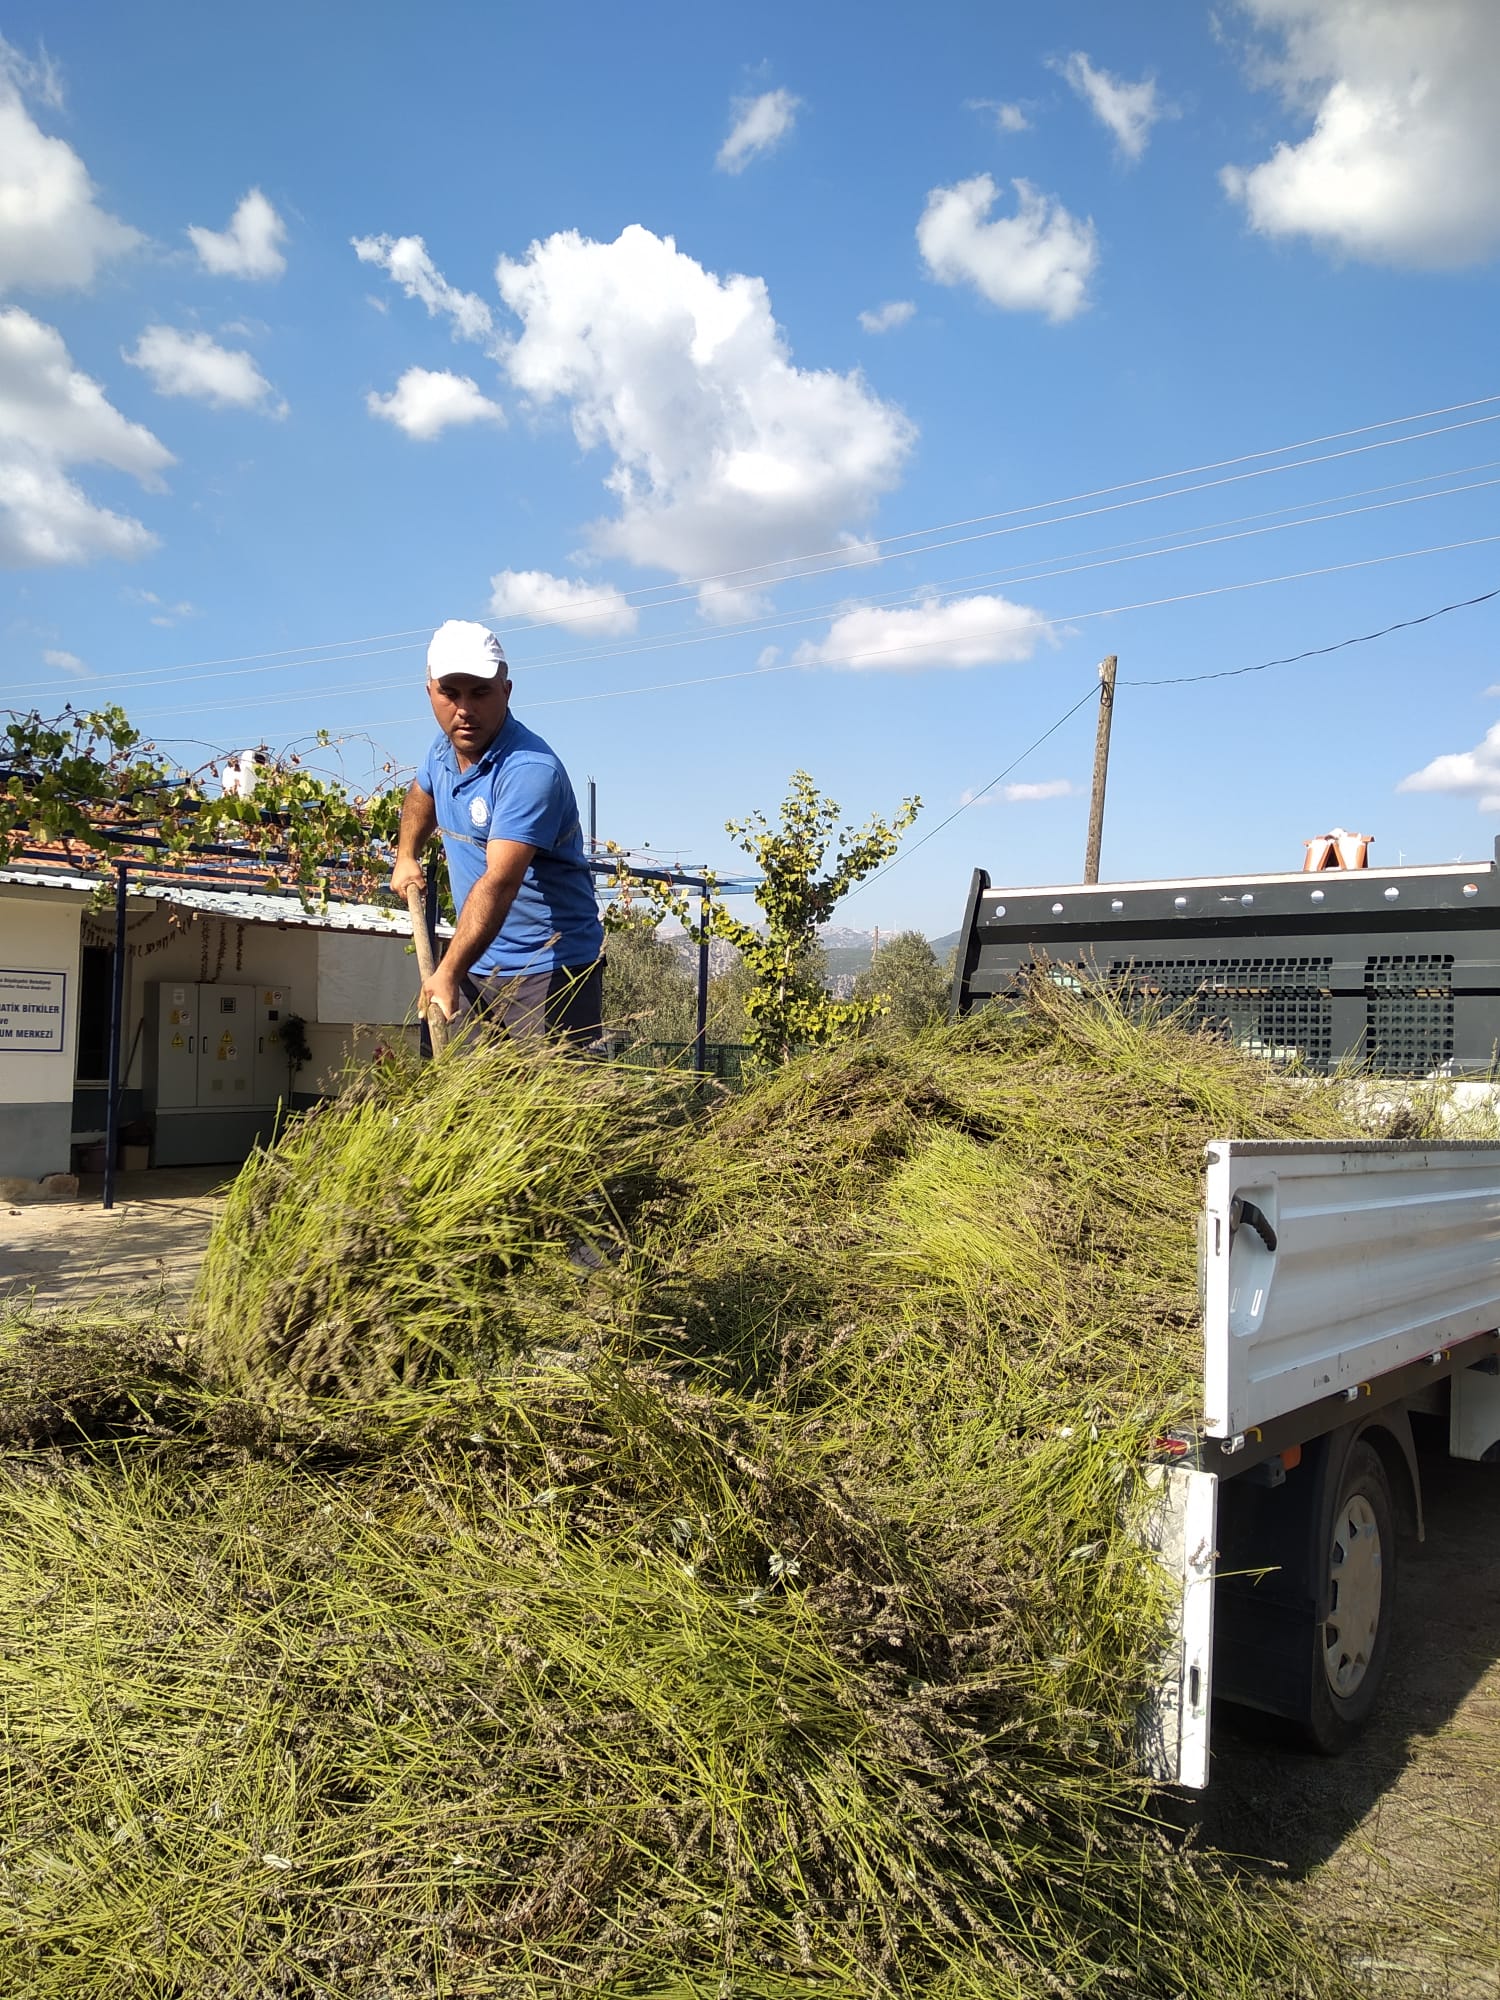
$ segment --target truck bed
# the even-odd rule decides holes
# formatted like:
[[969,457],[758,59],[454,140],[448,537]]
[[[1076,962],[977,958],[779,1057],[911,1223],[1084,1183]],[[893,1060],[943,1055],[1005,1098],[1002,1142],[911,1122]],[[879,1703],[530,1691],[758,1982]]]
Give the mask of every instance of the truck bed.
[[[1500,1145],[1469,1141],[1259,1142],[1233,1140],[1210,1144],[1201,1248],[1204,1354],[1202,1430],[1163,1440],[1163,1462],[1150,1468],[1144,1537],[1174,1579],[1176,1616],[1160,1689],[1143,1722],[1141,1753],[1146,1769],[1167,1782],[1200,1789],[1208,1780],[1221,1489],[1226,1481],[1248,1478],[1269,1489],[1307,1479],[1303,1456],[1370,1423],[1410,1447],[1409,1411],[1446,1410],[1450,1454],[1471,1460],[1500,1454]],[[1330,1615],[1307,1599],[1304,1622]]]
[[[1468,1141],[1264,1142],[1233,1140],[1209,1146],[1203,1265],[1205,1435],[1227,1442],[1334,1400],[1374,1394],[1374,1382],[1414,1363],[1440,1368],[1455,1347],[1500,1326],[1500,1145]],[[1247,1202],[1268,1227],[1275,1248],[1242,1205]]]

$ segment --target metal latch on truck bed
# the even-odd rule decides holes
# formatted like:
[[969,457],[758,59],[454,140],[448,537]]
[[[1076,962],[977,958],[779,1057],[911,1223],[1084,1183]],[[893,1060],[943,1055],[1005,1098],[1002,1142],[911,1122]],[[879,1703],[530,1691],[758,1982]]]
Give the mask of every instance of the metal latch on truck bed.
[[1236,1195],[1230,1203],[1229,1220],[1231,1242],[1234,1235],[1242,1225],[1251,1227],[1260,1237],[1268,1251],[1274,1253],[1277,1248],[1277,1232],[1261,1208],[1252,1201]]

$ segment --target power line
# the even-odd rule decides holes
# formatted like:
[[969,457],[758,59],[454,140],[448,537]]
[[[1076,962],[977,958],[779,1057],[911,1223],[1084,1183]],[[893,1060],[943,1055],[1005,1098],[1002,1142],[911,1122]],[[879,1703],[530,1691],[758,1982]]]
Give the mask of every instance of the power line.
[[[556,654],[525,662],[520,671],[531,673],[557,665],[575,666],[753,636],[815,622],[826,612],[849,608],[848,598],[829,600],[793,615],[747,621],[712,631],[670,636],[584,653]],[[1037,559],[1049,565],[1046,569],[1018,570],[1013,565],[915,585],[882,595],[860,598],[858,608],[881,606],[931,594],[939,596],[954,594],[950,586],[988,581],[1016,584],[1047,580],[1076,571],[1056,566],[1069,560],[1066,552]],[[1343,499],[1355,499],[1496,466],[1500,461],[1492,460],[1402,481],[1382,483],[1308,504],[1326,508]],[[1192,534],[1285,513],[1301,502],[1175,532]],[[1077,552],[1082,556],[1111,555],[1116,551],[1138,549],[1146,542],[1163,540],[1162,534]],[[1177,541],[1139,557],[1119,556],[1118,561],[1142,560],[1209,545],[1205,542]],[[1497,482],[1487,481],[1464,487],[1452,487],[1387,505],[1401,505],[1476,490]],[[1326,513],[1310,513],[1284,527],[1299,527],[1347,517]],[[1062,525],[1062,520],[1028,524],[1035,526]],[[1225,540],[1250,539],[1249,535],[1221,537]],[[1266,533],[1278,530],[1263,528],[1250,533]],[[1380,511],[1371,507],[1347,512]],[[1105,563],[1077,567],[1106,567]]]
[[[1400,500],[1377,503],[1367,507],[1345,509],[1339,512],[1307,515],[1295,520],[1245,530],[1237,534],[1210,536],[1194,541],[1170,543],[1161,548],[1111,557],[1102,561],[1057,567],[1062,558],[1053,558],[1054,568],[1029,574],[1004,572],[998,573],[1007,585],[1037,581],[1044,581],[1085,571],[1184,553],[1277,532],[1332,522],[1361,514],[1450,497],[1500,484],[1500,480],[1486,480],[1459,487],[1449,487],[1427,494],[1409,495]],[[1110,607],[1104,611],[1061,614],[1037,621],[1042,625],[1051,626],[1182,601],[1184,597],[1165,597],[1142,604]],[[326,689],[315,688],[261,696],[258,707],[326,699]],[[659,650],[676,650],[686,646],[710,642],[721,635],[696,635],[685,639],[658,642],[654,645],[624,650],[620,654],[601,657],[631,657],[636,653]],[[1330,573],[1341,568],[1361,566],[1353,564],[1296,572],[1287,577],[1256,580],[1245,584],[1218,586],[1218,592],[1260,587],[1265,584]],[[341,690],[345,695],[388,691],[409,684],[404,676],[400,679],[356,683]],[[794,659],[789,665],[846,664],[854,660],[877,657],[881,649],[870,649],[866,652],[805,660]],[[655,691],[662,686],[695,686],[744,677],[750,669],[717,676],[700,677],[676,683],[657,684],[646,690],[623,690],[619,692]],[[821,612],[761,625],[751,630],[750,636],[816,621]],[[1403,552],[1369,560],[1376,563],[1402,559],[1406,556],[1440,552],[1475,545],[1471,542],[1458,542],[1433,549]],[[241,708],[238,701],[210,706],[195,704],[192,710],[164,711],[168,715],[176,713],[212,713]],[[561,701],[611,699],[612,690],[591,695],[549,699],[529,704],[538,707],[558,705]],[[878,602],[875,608],[886,608],[908,597],[923,597],[920,589]],[[982,636],[987,631],[1009,629],[1010,620],[1000,620],[992,627],[976,627],[968,637]],[[924,640],[910,646],[882,649],[895,653],[923,649],[933,642]],[[957,595],[956,591],[939,589],[926,594],[936,601]],[[1185,593],[1185,597],[1217,594],[1211,591],[1203,593]],[[143,712],[149,715],[152,711],[148,703]],[[376,655],[350,655],[349,659]],[[862,604],[854,609],[869,608]],[[958,579],[967,582],[976,579]]]
[[[1067,552],[1039,559],[1050,567],[1029,571],[1007,566],[911,586],[860,600],[860,607],[883,607],[909,600],[955,595],[957,586],[983,582],[1028,583],[1132,561],[1148,560],[1212,545],[1209,540],[1168,541],[1159,549],[1144,544],[1164,541],[1161,534],[1078,551],[1080,557],[1106,557],[1113,561],[1067,563]],[[674,635],[589,653],[558,654],[527,662],[522,670],[531,674],[553,666],[575,666],[723,642],[813,624],[827,612],[848,608],[848,599],[827,600],[793,615],[749,621],[711,631]],[[1300,518],[1213,538],[1221,543],[1343,519],[1355,514],[1449,497],[1494,486],[1495,480],[1446,487],[1369,507],[1327,512],[1338,501],[1359,499],[1495,467],[1500,461],[1494,459],[1329,496],[1309,504],[1326,511],[1305,513]],[[411,644],[348,652],[331,661],[282,660],[270,665],[227,668],[203,674],[202,678],[244,678],[251,674],[291,672],[300,666],[340,665],[348,661],[422,650]],[[150,670],[139,674],[105,677],[104,685],[135,688],[174,685],[176,673]],[[1298,503],[1213,522],[1180,532],[1201,534],[1290,512]],[[51,682],[31,682],[20,686],[51,686]]]
[[[1048,627],[1076,624],[1302,580],[1500,542],[1500,533],[1439,545],[1218,586],[1084,612],[1062,614],[1041,623]],[[919,640],[903,646],[863,650],[807,662],[794,661],[730,674],[626,690],[608,690],[592,694],[555,698],[527,705],[531,708],[567,705],[691,686],[786,671],[798,666],[841,665],[930,649],[932,640]],[[993,629],[1008,629],[1004,624]]]
[[[784,576],[765,577],[757,589],[830,572],[801,570],[795,566],[839,555],[846,559],[831,566],[838,570],[869,567],[898,558],[932,553],[961,542],[930,543],[921,548],[901,549],[894,545],[994,521],[1017,521],[1017,517],[1126,492],[1143,485],[1153,485],[1311,449],[1316,446],[1499,403],[1499,393],[1424,411],[1155,475],[1146,476],[1057,498],[880,537],[860,547],[886,552],[849,559],[848,546],[790,555],[743,567],[600,595],[598,617],[618,608],[619,600],[643,600],[638,608],[655,609],[686,600],[701,586],[772,569],[785,570]],[[219,667],[245,666],[261,660],[283,660],[290,666],[320,663],[297,656],[336,652],[350,647],[382,644],[387,640],[414,639],[427,635],[430,625],[398,631],[302,645],[237,656],[222,656],[149,671],[171,676]],[[1121,503],[1125,506],[1148,504],[1252,477],[1258,478],[1423,439],[1500,420],[1499,414],[1392,438],[1311,459],[1293,459],[1252,472]],[[1021,523],[994,533],[1012,533],[1120,509],[1116,506],[1088,510],[1083,514]],[[532,620],[498,627],[505,634],[536,629],[547,621]],[[123,684],[128,677],[100,677],[113,684]],[[962,542],[992,538],[986,534],[959,538]],[[574,613],[587,609],[587,599],[571,609]],[[660,592],[677,590],[676,597],[660,597]],[[17,683],[18,688],[40,683]],[[655,604],[643,601],[656,595]]]
[[[1005,510],[875,539],[873,546],[884,548],[896,540],[914,539],[926,534],[948,533],[955,529],[1013,517],[1019,513],[1039,511],[1045,507],[1071,505],[1083,500],[1101,498],[1142,485],[1195,476],[1200,472],[1214,471],[1287,452],[1306,450],[1318,444],[1329,443],[1410,422],[1424,422],[1433,417],[1455,414],[1463,410],[1483,407],[1500,400],[1500,396],[1491,395],[1313,438],[1155,475],[1151,475],[1063,497],[1058,499]],[[755,569],[777,566],[771,562],[718,573],[713,576],[683,580],[689,586],[750,574]],[[816,560],[839,553],[840,549],[827,549],[806,556],[781,559],[785,562]]]
[[[887,542],[908,537],[878,539],[863,546],[878,551],[815,568],[796,568],[781,576],[764,579],[760,582],[741,587],[750,590],[769,589],[779,584],[804,581],[830,574],[875,567],[894,560],[929,555],[950,548],[1021,533],[1180,498],[1234,484],[1327,463],[1500,421],[1500,414],[1496,414],[1348,448],[1310,458],[1297,459],[1179,487],[1101,506],[1084,508],[1070,514],[1050,514],[1039,520],[1015,521],[1002,528],[986,528],[978,533],[925,542],[908,549],[887,548]],[[975,517],[980,521],[1003,519],[1023,512],[1039,512],[1043,507],[1069,505],[1069,501],[1057,501],[1009,510],[1004,514]],[[656,610],[690,600],[696,593],[687,588],[674,597],[659,598],[656,603],[638,608]],[[552,664],[554,659],[616,657],[615,648],[605,653],[588,656],[557,656],[527,665]],[[909,532],[911,536],[945,533],[943,527]],[[813,557],[783,559],[786,563],[814,561]],[[1126,487],[1099,489],[1106,494],[1127,489]],[[732,636],[736,627],[723,627],[725,635]],[[1154,483],[1145,480],[1127,483],[1133,485]],[[1254,457],[1275,455],[1274,453],[1246,455]],[[504,627],[505,631],[531,628]],[[969,525],[960,521],[950,526]],[[1223,463],[1243,463],[1237,459]]]
[[1193,684],[1255,674],[1277,667],[1327,655],[1351,647],[1371,642],[1397,632],[1419,626],[1455,611],[1476,606],[1500,597],[1500,586],[1481,595],[1447,604],[1421,615],[1395,622],[1377,630],[1345,639],[1326,646],[1310,648],[1298,653],[1239,668],[1156,679],[1130,679],[1120,684],[1146,688]]
[[845,900],[851,899],[885,875],[900,862],[954,822],[962,813],[978,802],[1004,780],[1097,694],[1098,685],[1097,678],[1063,714],[984,786],[962,801],[956,809],[916,841],[904,846],[894,858],[848,893]]
[[[1500,533],[1453,542],[1200,589],[1088,611],[1068,613],[1037,621],[1040,631],[1263,588],[1498,543]],[[793,660],[725,673],[527,702],[527,711],[707,686],[821,666],[843,666],[931,650],[934,641],[924,639],[890,647],[862,649],[809,661]],[[263,698],[261,707],[323,698],[323,690]],[[407,684],[403,682],[373,682],[342,690],[347,694],[377,692]],[[420,715],[385,718],[370,726],[395,727],[426,719]],[[215,708],[201,705],[177,713],[205,714],[240,708],[240,703],[224,703]],[[1010,621],[996,621],[994,625],[973,629],[970,638],[1014,628]]]
[[[1452,612],[1475,607],[1500,597],[1500,586],[1472,598],[1450,602],[1426,613],[1391,623],[1374,631],[1247,666],[1198,674],[1155,678],[1122,679],[1118,685],[1151,688],[1193,684],[1245,676],[1316,657],[1322,657],[1428,623]],[[994,778],[960,803],[953,813],[903,850],[889,863],[849,894],[855,895],[941,831],[1008,776],[1083,706],[1097,690],[1093,681],[1083,695]],[[797,662],[785,662],[772,666],[647,688],[608,691],[598,695],[566,698],[532,705],[538,707],[661,691],[665,688],[705,685],[796,670]],[[1444,551],[1411,551],[1371,560],[1371,564],[1399,560],[1413,556]],[[1255,583],[1219,587],[1228,592],[1296,578],[1262,579]],[[389,718],[375,726],[392,728],[424,717]],[[1081,617],[1116,615],[1116,613],[1078,614],[1066,622],[1080,622]],[[1342,569],[1370,566],[1370,562],[1336,566]],[[1330,573],[1326,571],[1300,572],[1298,577]],[[1117,612],[1149,607],[1116,607]],[[1192,596],[1215,595],[1220,591],[1212,590]],[[1480,539],[1493,543],[1499,535]],[[1155,602],[1168,603],[1182,600],[1170,599]],[[863,656],[857,654],[845,657],[852,660]],[[211,754],[223,755],[222,749]]]
[[[1202,674],[1155,679],[1132,679],[1118,684],[1142,687],[1177,686],[1253,674],[1371,642],[1397,632],[1419,626],[1457,610],[1469,608],[1500,598],[1500,587],[1475,597],[1446,604],[1429,612],[1390,624],[1378,630],[1245,667]],[[963,800],[953,813],[917,841],[904,848],[886,865],[849,893],[852,898],[941,831],[990,791],[1065,723],[1095,692],[1093,687],[987,785]]]
[[[1067,553],[1043,559],[1050,567],[1026,571],[1009,567],[942,579],[850,603],[848,599],[832,600],[790,617],[764,620],[710,633],[697,633],[589,654],[556,657],[527,663],[525,673],[556,665],[580,665],[631,657],[650,652],[714,643],[727,638],[752,637],[816,622],[830,611],[888,608],[910,600],[930,599],[939,602],[962,593],[955,587],[986,583],[1008,586],[1048,581],[1094,569],[1144,561],[1356,516],[1487,489],[1500,483],[1500,479],[1489,479],[1337,512],[1308,513],[1295,520],[1247,529],[1237,534],[1211,535],[1205,531],[1249,521],[1265,521],[1268,515],[1291,511],[1284,507],[1203,525],[1203,539],[1170,541],[1160,548],[1142,548],[1142,543],[1161,540],[1154,536],[1077,552],[1081,556],[1100,556],[1108,560],[1069,563]],[[1315,505],[1329,507],[1336,501],[1499,465],[1498,459],[1440,474],[1423,475],[1419,481],[1392,482],[1333,496]]]

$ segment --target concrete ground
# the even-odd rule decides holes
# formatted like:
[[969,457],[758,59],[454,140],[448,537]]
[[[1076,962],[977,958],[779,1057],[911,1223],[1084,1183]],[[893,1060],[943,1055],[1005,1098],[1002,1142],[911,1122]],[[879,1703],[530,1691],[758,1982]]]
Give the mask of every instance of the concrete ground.
[[0,1206],[0,1297],[31,1297],[44,1306],[77,1303],[104,1295],[150,1291],[181,1299],[189,1292],[224,1192],[237,1170],[223,1166],[156,1170],[117,1174],[114,1208],[102,1209],[102,1176],[83,1176],[77,1200]]

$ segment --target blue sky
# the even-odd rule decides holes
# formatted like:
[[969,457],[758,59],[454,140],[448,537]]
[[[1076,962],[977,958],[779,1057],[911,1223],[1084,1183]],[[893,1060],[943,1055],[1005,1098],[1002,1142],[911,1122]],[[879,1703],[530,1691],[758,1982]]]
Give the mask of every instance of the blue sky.
[[115,701],[185,761],[330,730],[351,781],[416,763],[426,739],[422,635],[445,616],[482,617],[505,633],[518,712],[599,788],[602,832],[683,860],[737,864],[722,821],[774,805],[801,766],[857,820],[919,792],[925,805],[900,863],[844,906],[850,924],[953,929],[974,864],[1002,883],[1077,879],[1094,734],[1089,701],[1027,757],[1020,754],[1088,693],[1106,651],[1121,660],[1103,871],[1108,878],[1297,866],[1303,840],[1337,823],[1375,834],[1377,863],[1487,856],[1500,822],[1500,600],[1296,667],[1159,689],[1129,683],[1237,669],[1413,618],[1500,585],[1499,7],[1485,0],[1168,0],[1151,4],[619,6],[102,6],[0,9],[0,590],[4,593],[0,707]]

